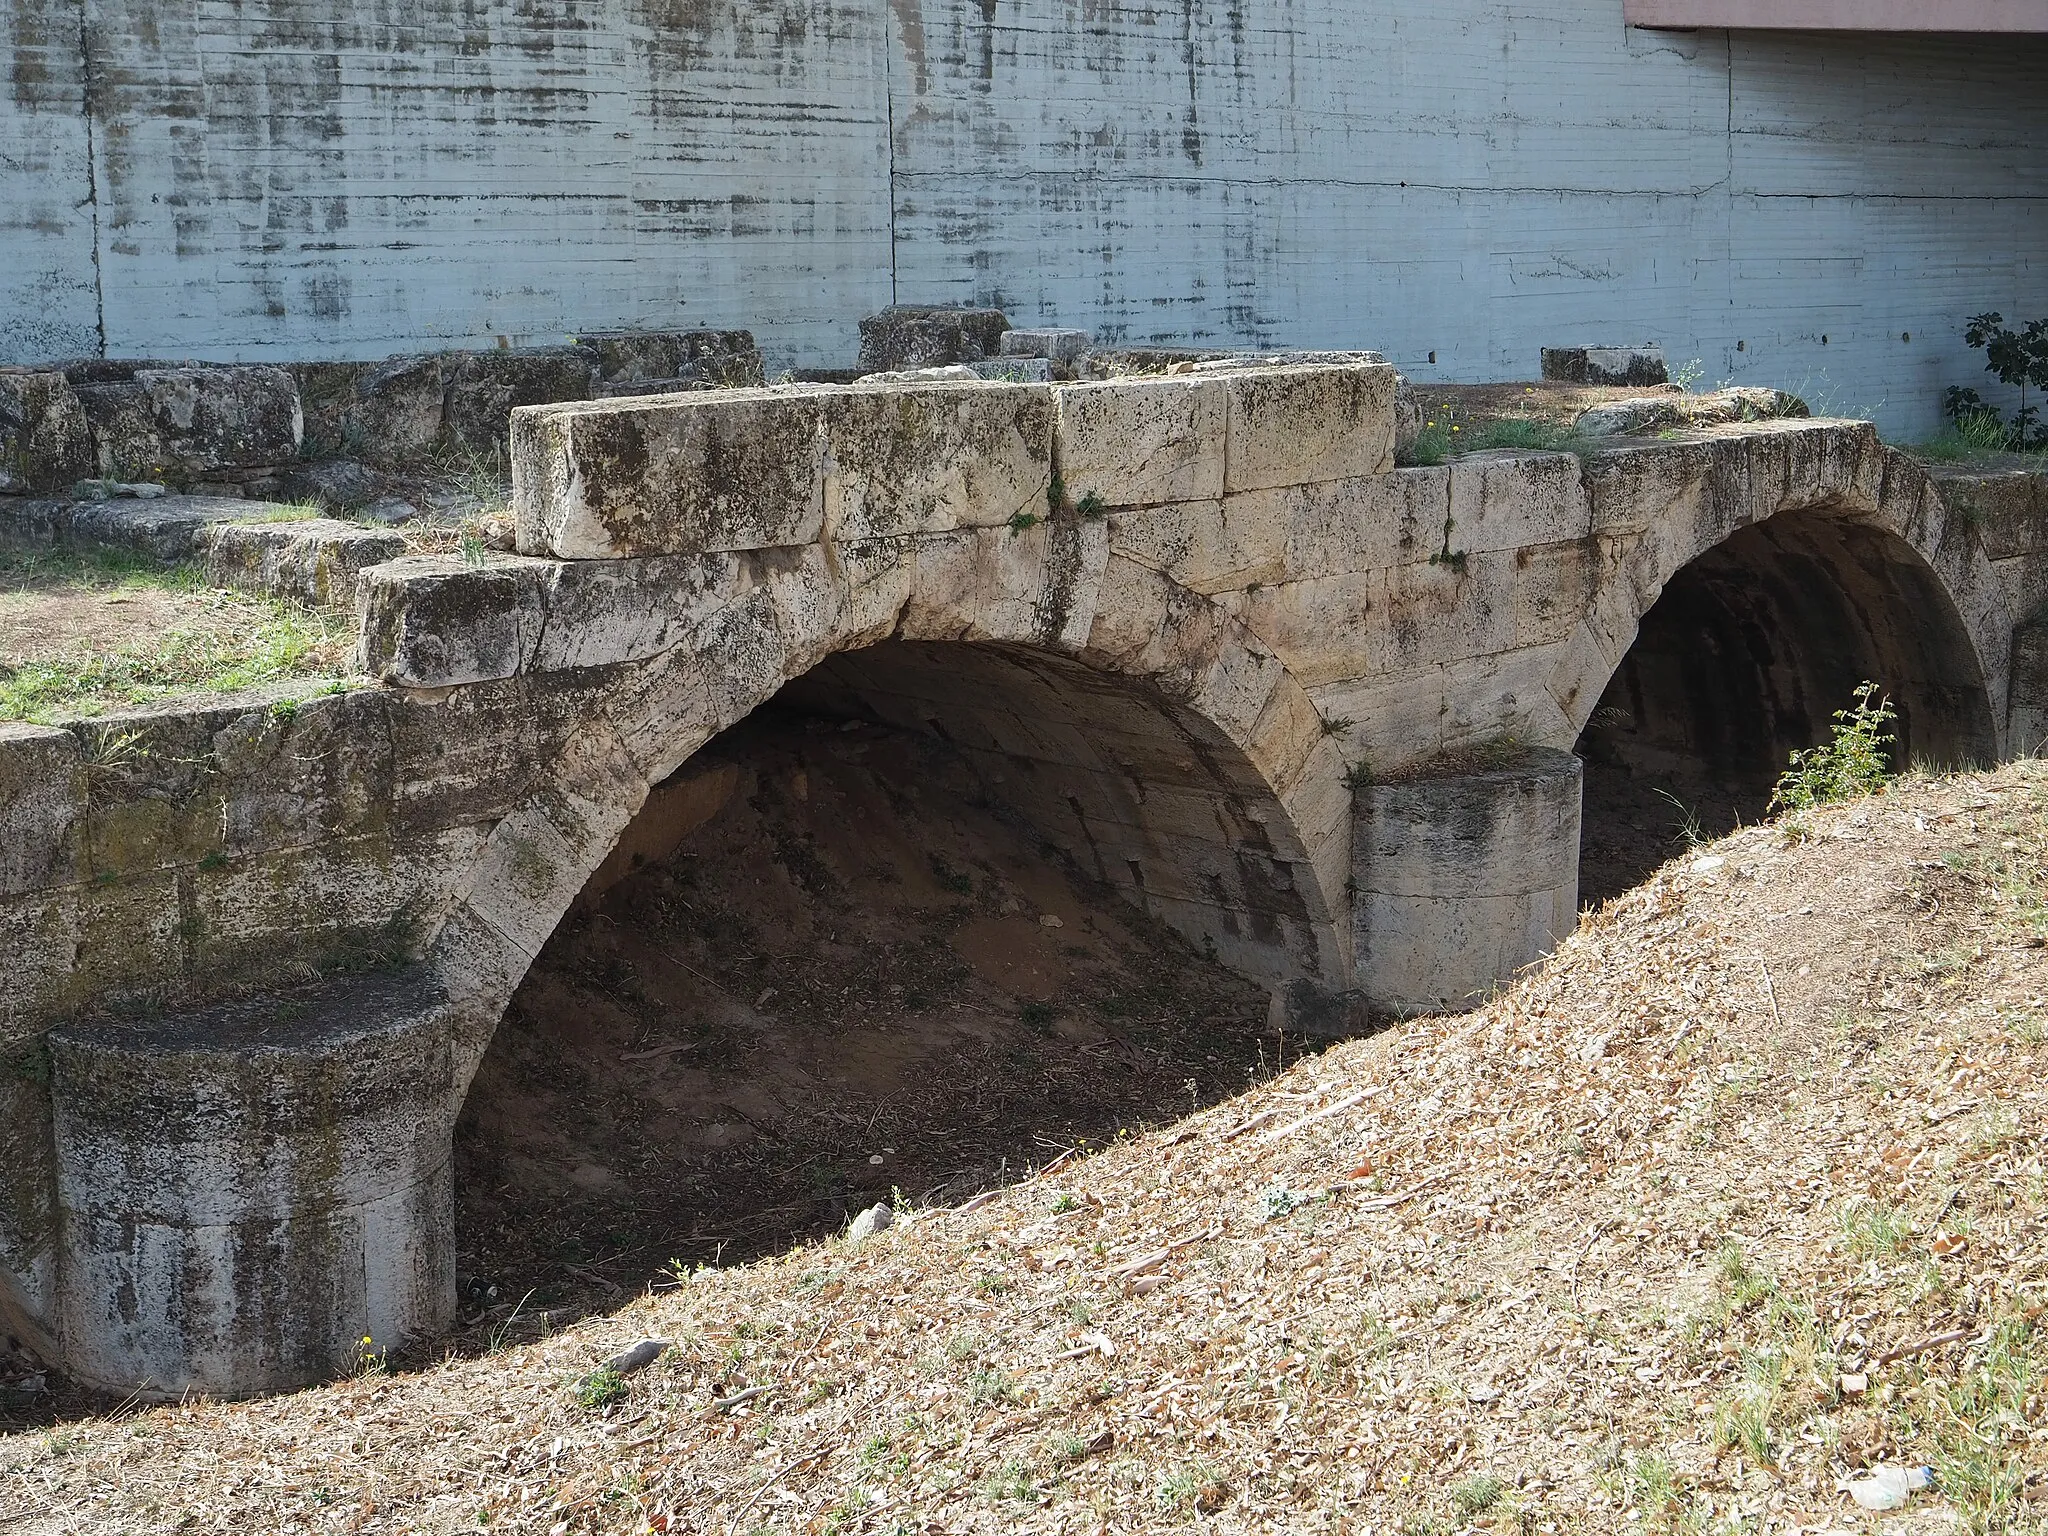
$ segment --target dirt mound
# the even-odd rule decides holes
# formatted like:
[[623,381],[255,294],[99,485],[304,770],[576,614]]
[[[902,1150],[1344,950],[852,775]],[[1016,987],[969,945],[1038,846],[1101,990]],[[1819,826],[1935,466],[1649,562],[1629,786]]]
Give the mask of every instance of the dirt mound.
[[[173,1407],[0,1442],[0,1511],[27,1529],[687,1531],[1238,1531],[1813,1532],[1867,1527],[1838,1481],[1880,1460],[1935,1468],[1894,1531],[2038,1532],[2048,1514],[2048,1024],[2048,767],[1928,782],[1703,848],[1588,920],[1550,963],[1485,1008],[1337,1048],[1236,1099],[973,1204],[924,1210],[880,1236],[703,1274],[584,1326],[415,1374],[366,1377],[277,1402]],[[671,1346],[644,1372],[616,1382],[590,1373],[644,1335]]]
[[1297,1047],[1266,1032],[1267,997],[1130,904],[1050,857],[1033,833],[991,803],[952,749],[937,737],[766,711],[722,738],[662,789],[532,970],[482,1066],[457,1135],[463,1286],[472,1300],[576,1311],[643,1289],[671,1266],[741,1261],[843,1228],[851,1213],[878,1202],[952,1203],[1074,1147],[1184,1114],[1269,1076]]

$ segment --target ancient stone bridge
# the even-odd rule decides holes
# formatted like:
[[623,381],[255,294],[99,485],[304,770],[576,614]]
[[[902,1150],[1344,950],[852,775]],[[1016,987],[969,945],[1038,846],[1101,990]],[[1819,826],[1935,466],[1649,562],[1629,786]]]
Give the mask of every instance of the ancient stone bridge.
[[513,426],[520,555],[401,559],[368,571],[359,591],[365,685],[310,698],[238,697],[53,728],[0,726],[0,1178],[0,1306],[7,1329],[84,1382],[160,1394],[278,1389],[343,1369],[365,1335],[380,1349],[434,1335],[454,1312],[451,1130],[470,1078],[527,966],[645,806],[676,790],[701,746],[786,688],[820,709],[943,734],[1048,842],[1272,992],[1277,1016],[1300,1029],[1460,1002],[1506,979],[1575,923],[1582,735],[1604,696],[1613,750],[1767,774],[1868,676],[1891,691],[1912,756],[1988,761],[2038,724],[2041,698],[2012,686],[2016,620],[2048,592],[2033,529],[1953,515],[1922,470],[1856,423],[1787,419],[1624,443],[1595,455],[1492,453],[1394,469],[1395,375],[1373,361],[1235,366],[1077,386],[934,382],[755,389],[523,409]]

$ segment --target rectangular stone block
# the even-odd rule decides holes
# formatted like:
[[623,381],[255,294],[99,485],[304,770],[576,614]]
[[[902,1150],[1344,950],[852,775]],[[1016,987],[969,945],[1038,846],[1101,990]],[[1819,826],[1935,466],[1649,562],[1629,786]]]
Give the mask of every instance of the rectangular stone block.
[[1393,468],[1395,369],[1384,364],[1351,366],[1253,367],[1213,375],[1223,384],[1229,400],[1224,491],[1235,492],[1385,473]]
[[63,489],[93,474],[94,465],[90,430],[77,395],[63,372],[0,368],[0,494],[14,495]]
[[323,970],[339,963],[361,964],[411,951],[433,931],[452,899],[452,889],[483,847],[485,826],[454,827],[420,839],[397,840],[384,836],[336,838],[309,846],[238,858],[190,874],[192,896],[186,936],[198,969],[218,984],[239,976],[259,980],[294,960]]
[[280,522],[212,523],[201,531],[207,577],[218,584],[288,598],[313,606],[353,606],[358,577],[367,568],[403,556],[407,547],[403,534],[325,518]]
[[77,738],[69,731],[11,722],[0,724],[0,896],[71,883],[83,877],[83,836],[88,787]]
[[1559,642],[1451,662],[1444,669],[1446,707],[1441,718],[1441,750],[1447,754],[1497,743],[1506,736],[1527,745],[1569,747],[1576,738],[1576,728],[1564,717],[1549,689],[1549,682],[1566,657],[1565,642]]
[[1385,573],[1385,597],[1376,628],[1385,637],[1380,669],[1390,671],[1511,649],[1516,643],[1517,551],[1500,550],[1465,554],[1458,558],[1391,567]]
[[515,676],[526,667],[538,646],[546,620],[545,592],[554,570],[551,562],[492,555],[487,564],[472,566],[457,556],[416,556],[384,563],[362,573],[357,601],[363,625],[359,656],[363,671],[373,678],[409,688],[439,688]]
[[1995,561],[2030,555],[2048,547],[2048,471],[2016,470],[1984,474],[1937,471],[1930,476],[1947,510],[1974,528],[1988,558]]
[[1386,776],[1436,756],[1442,751],[1443,719],[1448,708],[1445,668],[1433,663],[1403,671],[1386,673],[1310,690],[1324,719],[1349,721],[1350,763],[1372,776]]
[[1227,390],[1220,379],[1175,376],[1125,379],[1063,387],[1057,390],[1060,472],[1070,500],[1093,496],[1110,507],[1140,506],[1218,498],[1224,491],[1229,405]]
[[124,480],[168,480],[178,483],[212,474],[286,464],[296,460],[303,435],[303,416],[296,379],[284,368],[264,365],[138,367],[125,379],[76,387],[92,427],[101,474]]
[[1572,454],[1501,450],[1462,457],[1448,466],[1450,491],[1448,541],[1451,550],[1473,552],[1507,549],[1586,538],[1591,530],[1593,512],[1581,480],[1580,461]]
[[393,784],[389,805],[393,834],[405,839],[464,823],[496,821],[524,794],[552,747],[539,725],[534,683],[523,677],[462,687],[445,694],[388,695]]
[[824,536],[830,541],[1004,526],[1019,516],[1044,518],[1052,470],[1053,398],[1046,386],[989,382],[962,386],[858,387],[824,396],[824,422],[830,449],[824,496]]
[[1021,513],[1041,517],[1050,480],[1052,402],[1042,385],[940,384],[905,386],[791,386],[526,410],[515,416],[513,439],[515,505],[521,550],[574,559],[705,553],[1002,525]]
[[[1270,506],[1238,506],[1236,518],[1228,515],[1226,502],[1215,500],[1119,510],[1107,518],[1110,549],[1194,591],[1210,594],[1240,591],[1251,584],[1272,584],[1286,579],[1282,528],[1273,519]],[[1233,498],[1233,502],[1249,502],[1256,498]]]

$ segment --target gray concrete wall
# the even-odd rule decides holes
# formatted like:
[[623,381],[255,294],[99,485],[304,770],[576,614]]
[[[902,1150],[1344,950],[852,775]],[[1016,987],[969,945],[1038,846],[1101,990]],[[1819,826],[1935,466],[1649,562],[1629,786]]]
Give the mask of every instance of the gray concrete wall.
[[1376,346],[1418,380],[1528,376],[1541,345],[1656,339],[1707,376],[1799,387],[1822,412],[1870,416],[1898,432],[1930,427],[1942,385],[1982,378],[1957,333],[1970,312],[2048,313],[2048,39],[1629,31],[1617,0],[1308,0],[1115,7],[1027,0],[778,0],[756,5],[630,0],[536,4],[274,0],[229,10],[184,0],[16,0],[0,12],[0,362],[97,351],[259,358],[373,356],[430,345],[546,342],[595,326],[752,325],[775,365],[850,363],[857,318],[891,299],[999,303],[1018,321],[1081,324],[1111,339]]

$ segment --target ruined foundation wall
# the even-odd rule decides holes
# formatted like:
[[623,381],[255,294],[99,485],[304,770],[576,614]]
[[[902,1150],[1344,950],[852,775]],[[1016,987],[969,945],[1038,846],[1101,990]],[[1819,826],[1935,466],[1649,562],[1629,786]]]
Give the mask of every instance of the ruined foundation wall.
[[1541,346],[1660,340],[1676,364],[1699,356],[1707,377],[1801,386],[1823,413],[1869,415],[1898,432],[1930,426],[1942,385],[1983,381],[1956,331],[1965,314],[2048,311],[2048,39],[1641,32],[1623,27],[1617,0],[1381,0],[1364,26],[1353,3],[1080,8],[1039,0],[778,0],[750,6],[619,0],[577,6],[429,0],[396,13],[363,0],[224,8],[102,0],[17,0],[0,22],[0,363],[96,353],[280,360],[555,341],[589,327],[753,326],[774,366],[851,364],[857,317],[894,300],[998,303],[1018,322],[1082,325],[1106,341],[1379,347],[1414,380],[1527,377]]

